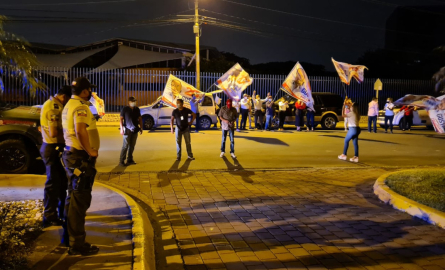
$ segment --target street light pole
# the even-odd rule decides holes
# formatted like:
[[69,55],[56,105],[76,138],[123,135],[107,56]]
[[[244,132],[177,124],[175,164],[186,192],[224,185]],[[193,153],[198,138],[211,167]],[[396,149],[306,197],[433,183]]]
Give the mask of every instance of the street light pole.
[[194,19],[195,23],[193,28],[195,36],[196,54],[195,58],[196,64],[196,90],[200,90],[200,42],[199,44],[200,40],[199,41],[200,35],[199,15],[198,10],[198,4],[199,0],[195,0],[195,17]]

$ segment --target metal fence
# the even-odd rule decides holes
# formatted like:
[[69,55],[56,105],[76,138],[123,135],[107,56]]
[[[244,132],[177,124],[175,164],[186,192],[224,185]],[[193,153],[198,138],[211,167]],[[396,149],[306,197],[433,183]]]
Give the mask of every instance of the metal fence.
[[[11,72],[5,71],[2,78],[5,86],[1,101],[17,105],[35,105],[42,104],[52,95],[65,84],[80,76],[85,76],[93,83],[98,85],[97,93],[105,102],[107,112],[118,112],[126,105],[129,96],[135,96],[140,106],[152,103],[162,94],[166,82],[170,73],[192,85],[195,85],[195,73],[183,71],[162,71],[138,69],[121,69],[102,71],[82,68],[69,69],[44,67],[45,68],[37,68],[40,80],[48,86],[48,91],[37,91],[33,97],[30,92],[23,90],[20,80]],[[379,94],[381,107],[388,97],[399,98],[407,94],[433,94],[434,84],[433,80],[416,80],[382,79],[383,89]],[[279,89],[286,75],[274,75],[250,74],[255,82],[244,92],[251,95],[254,89],[263,99],[269,91],[276,99],[287,94]],[[367,112],[367,105],[376,94],[373,88],[376,79],[367,78],[362,84],[352,81],[350,86],[345,86],[348,96],[360,104],[360,109],[363,114]],[[343,86],[338,77],[329,77],[309,76],[313,92],[329,92],[337,94],[344,98],[345,94]],[[218,89],[213,85],[222,73],[210,73],[202,72],[201,77],[202,90],[208,92]],[[219,96],[225,99],[224,95]]]

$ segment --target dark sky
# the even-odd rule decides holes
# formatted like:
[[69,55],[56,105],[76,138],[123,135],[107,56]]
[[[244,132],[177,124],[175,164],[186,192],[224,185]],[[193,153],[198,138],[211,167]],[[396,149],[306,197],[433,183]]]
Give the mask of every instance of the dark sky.
[[[203,15],[245,24],[251,31],[260,32],[261,36],[203,24],[201,44],[217,47],[221,51],[228,51],[247,58],[253,63],[276,61],[302,61],[325,65],[331,71],[330,57],[346,62],[355,62],[360,55],[367,50],[384,47],[385,28],[386,20],[398,5],[445,5],[444,0],[228,0],[200,0],[200,7],[216,13],[201,12]],[[53,0],[0,0],[0,13],[16,20],[7,24],[6,29],[23,37],[32,42],[38,42],[71,45],[80,45],[115,37],[135,38],[156,41],[165,41],[181,43],[194,43],[194,36],[192,32],[192,23],[156,26],[143,21],[181,12],[185,15],[193,14],[192,10],[186,11],[194,6],[193,0],[68,0],[62,2]],[[229,3],[236,2],[266,8],[261,9]],[[40,20],[54,20],[51,22],[44,22]],[[279,13],[268,9],[283,11]]]

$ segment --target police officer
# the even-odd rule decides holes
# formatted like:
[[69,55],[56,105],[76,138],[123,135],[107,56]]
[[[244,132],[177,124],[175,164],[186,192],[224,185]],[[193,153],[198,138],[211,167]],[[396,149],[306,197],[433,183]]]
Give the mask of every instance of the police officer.
[[90,244],[85,241],[85,218],[87,209],[90,207],[92,196],[92,188],[96,173],[95,164],[100,144],[100,140],[96,124],[96,120],[89,108],[92,94],[92,88],[97,87],[91,84],[87,78],[81,77],[72,82],[72,97],[65,107],[62,114],[62,120],[64,135],[66,146],[62,158],[68,178],[68,196],[66,200],[65,211],[66,224],[64,235],[69,237],[69,255],[92,255],[98,252],[99,248]]
[[44,203],[43,226],[45,227],[62,225],[68,180],[60,159],[62,153],[65,146],[65,141],[63,136],[62,119],[62,111],[64,106],[71,97],[71,86],[65,86],[59,90],[57,94],[45,102],[42,108],[40,119],[43,142],[40,151],[42,159],[46,167],[47,178],[44,190]]

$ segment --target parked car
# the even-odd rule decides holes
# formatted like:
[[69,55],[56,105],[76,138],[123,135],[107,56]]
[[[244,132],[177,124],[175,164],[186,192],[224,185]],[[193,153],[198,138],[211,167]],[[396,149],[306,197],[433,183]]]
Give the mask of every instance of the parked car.
[[[32,168],[37,167],[38,162],[41,162],[40,152],[39,151],[42,144],[42,136],[40,130],[40,117],[42,105],[30,106],[14,106],[3,104],[0,107],[0,173],[13,174],[18,174],[29,173]],[[104,113],[101,109],[90,106],[91,111],[96,118],[102,117]],[[39,173],[45,173],[44,166],[43,171],[39,168],[34,169]],[[97,115],[99,112],[101,116]]]
[[40,124],[40,108],[24,106],[5,106],[0,108],[0,173],[7,173],[11,174],[18,173],[27,173],[29,168],[40,158],[39,150],[42,143],[42,137],[39,130]]
[[[313,92],[312,95],[314,100],[315,118],[315,126],[321,125],[323,129],[335,129],[338,122],[343,120],[341,112],[343,104],[343,100],[342,97],[336,94],[325,92]],[[285,124],[295,125],[295,105],[296,99],[292,97],[288,96],[287,99],[289,102],[289,107],[286,112]],[[279,101],[274,102],[275,111],[275,115],[273,119],[272,124],[273,128],[278,127],[279,121],[278,115],[279,109],[278,105]],[[306,122],[306,117],[304,117],[304,121]]]
[[[413,112],[413,126],[424,126],[428,128],[429,129],[434,129],[427,111],[423,109],[419,109]],[[378,119],[378,123],[381,128],[385,128],[385,122],[384,124],[385,115],[385,111],[380,109]],[[396,114],[400,111],[400,107],[396,108],[398,107],[394,108],[394,113]],[[400,125],[402,122],[401,120],[400,122],[397,126],[401,129]]]
[[[155,102],[149,105],[140,107],[142,117],[143,121],[144,130],[148,130],[164,125],[170,125],[172,113],[174,108],[164,105],[161,101],[161,96]],[[194,125],[199,120],[201,129],[206,130],[210,128],[214,124],[217,122],[217,116],[215,110],[215,102],[211,94],[206,94],[203,102],[199,106],[200,118],[194,121]]]

